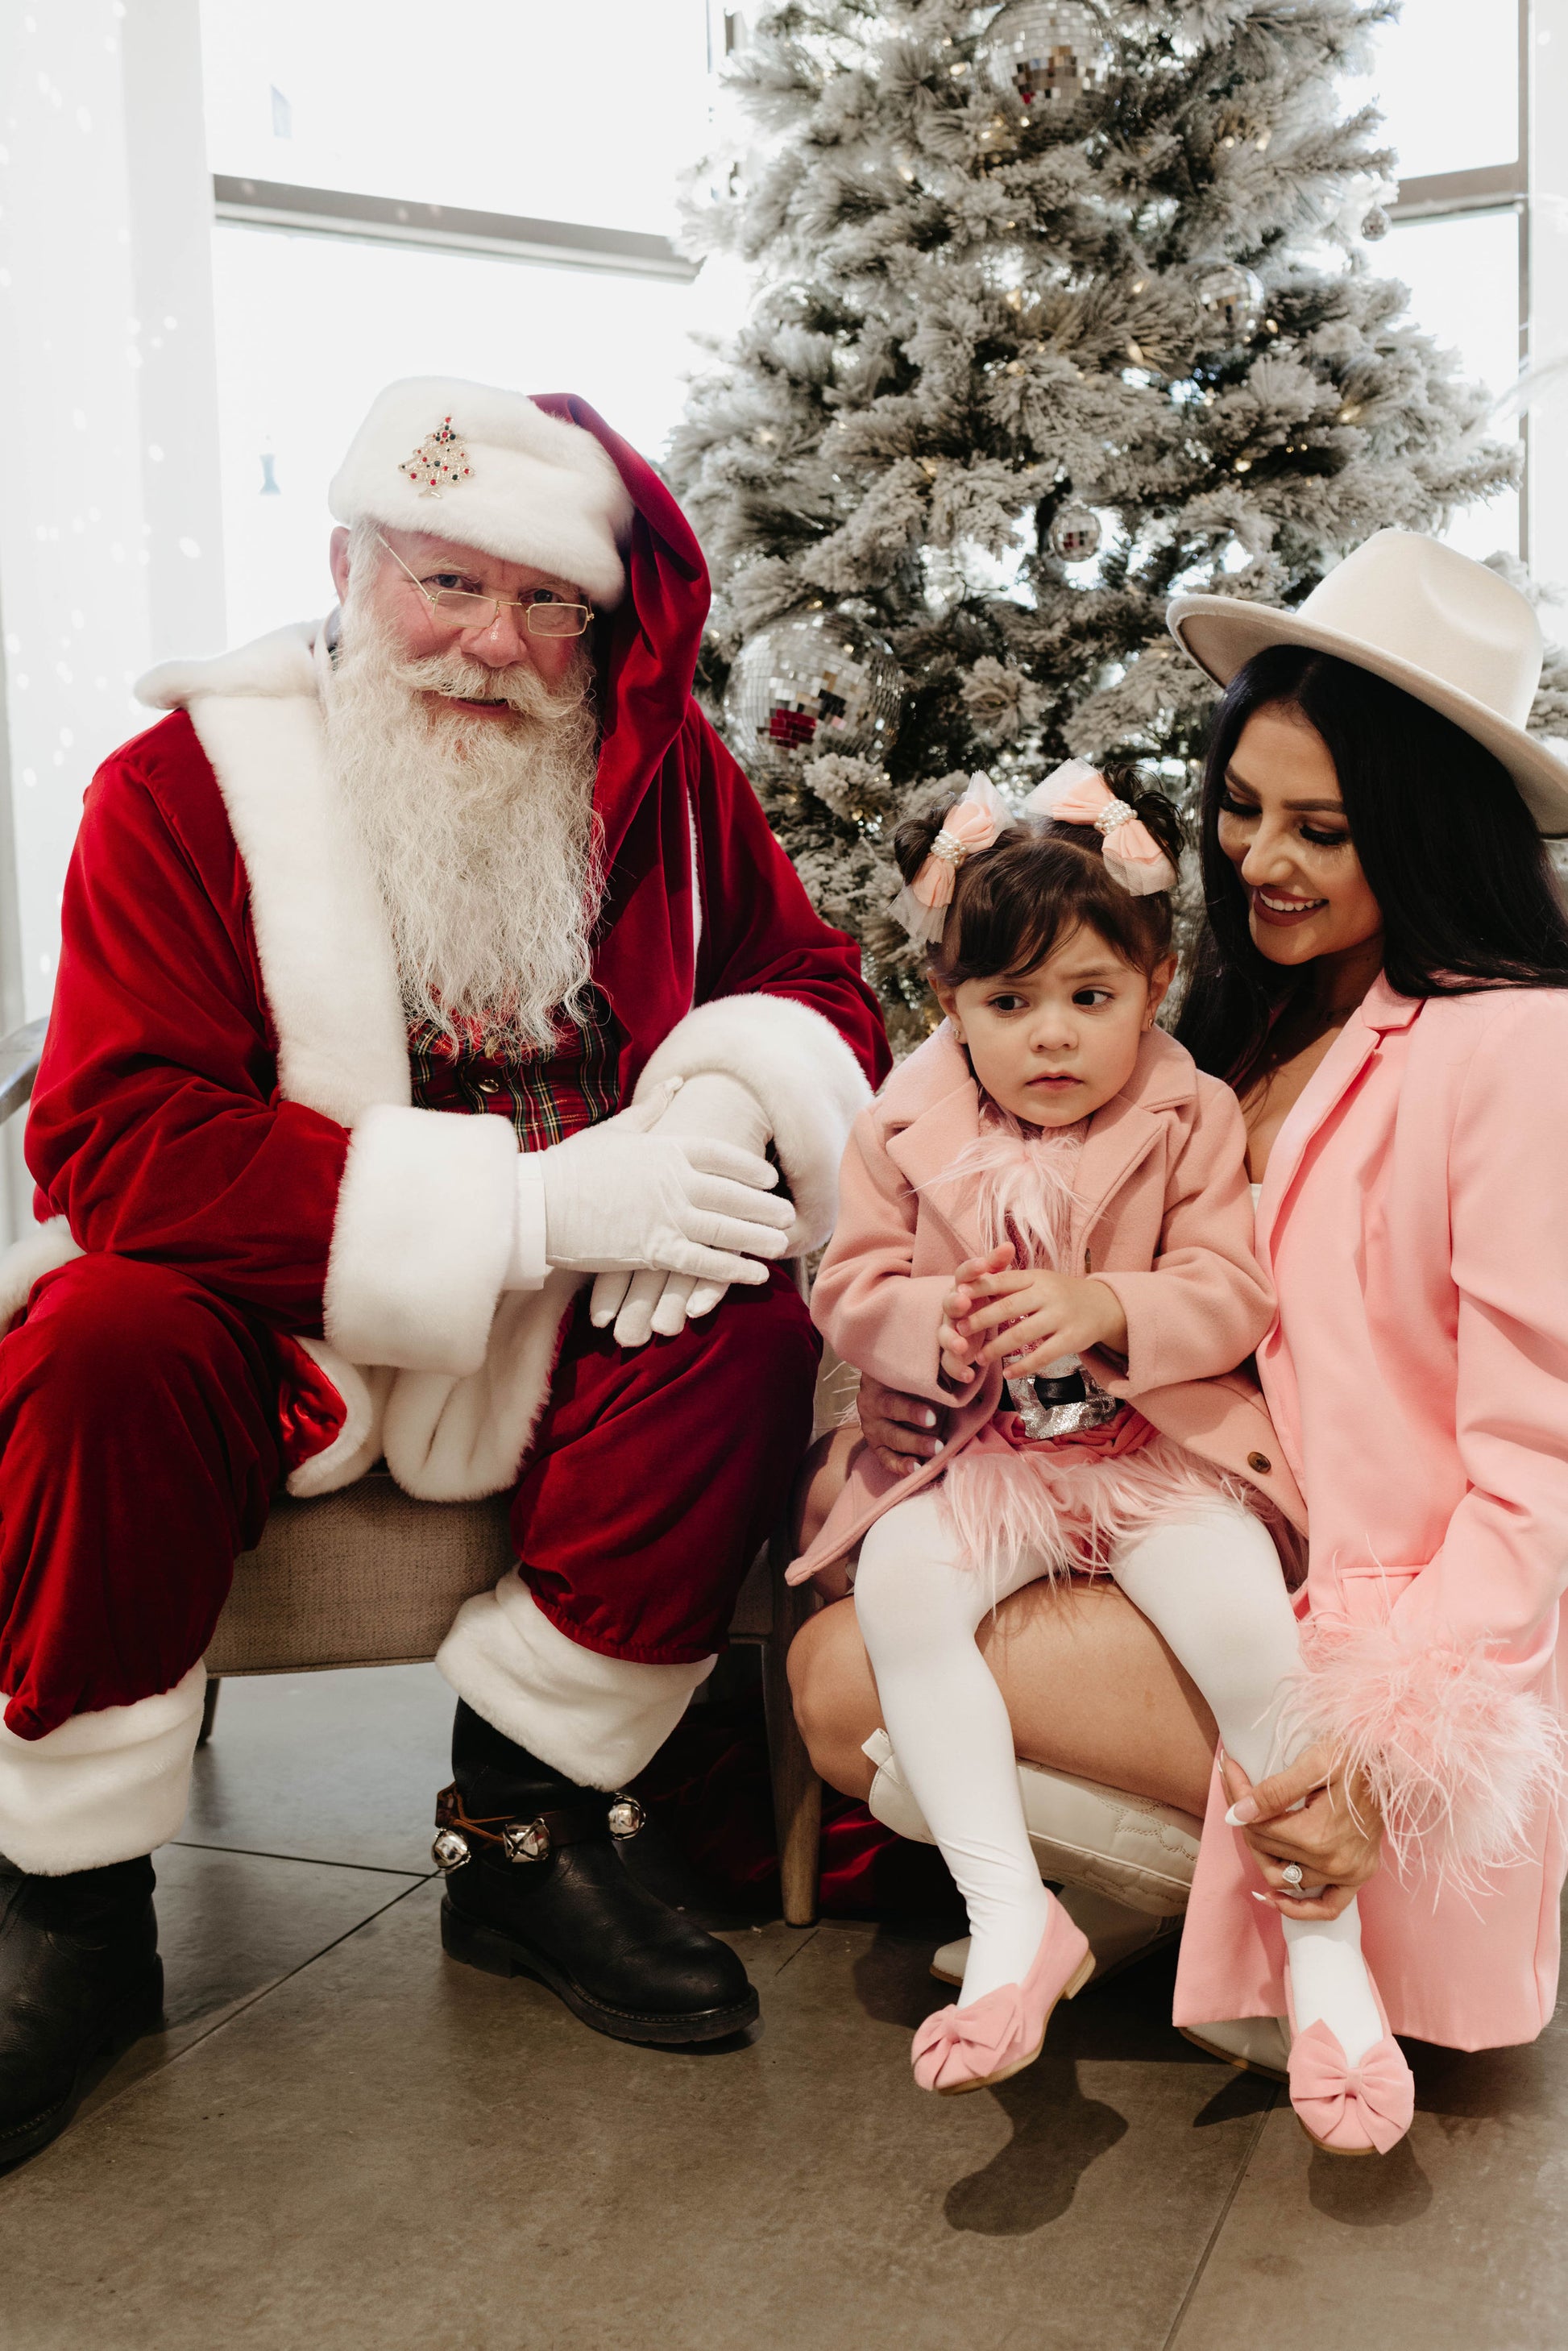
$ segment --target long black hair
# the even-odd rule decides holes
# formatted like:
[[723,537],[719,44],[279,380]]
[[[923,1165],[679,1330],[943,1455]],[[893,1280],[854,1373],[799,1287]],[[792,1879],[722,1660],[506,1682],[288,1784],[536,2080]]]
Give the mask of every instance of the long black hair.
[[1207,917],[1176,1032],[1202,1067],[1242,1090],[1268,1067],[1270,1034],[1310,985],[1311,964],[1294,968],[1271,964],[1250,941],[1247,893],[1218,839],[1219,806],[1228,768],[1247,721],[1270,705],[1295,710],[1320,736],[1333,760],[1353,843],[1383,915],[1385,977],[1396,993],[1422,998],[1501,986],[1568,987],[1568,920],[1535,822],[1504,766],[1462,729],[1402,689],[1346,661],[1283,644],[1260,652],[1235,675],[1218,708],[1207,753],[1200,804],[1200,853]]

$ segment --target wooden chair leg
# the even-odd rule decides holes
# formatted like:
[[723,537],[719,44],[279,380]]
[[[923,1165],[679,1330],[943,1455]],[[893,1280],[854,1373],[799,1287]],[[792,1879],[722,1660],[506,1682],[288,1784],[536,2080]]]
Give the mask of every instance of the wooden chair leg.
[[207,1680],[204,1698],[202,1720],[196,1743],[198,1749],[206,1746],[212,1735],[223,1678],[217,1676],[210,1676]]
[[787,1653],[795,1633],[812,1610],[809,1589],[789,1587],[783,1575],[794,1551],[786,1534],[775,1535],[768,1551],[773,1591],[773,1629],[763,1649],[764,1696],[784,1917],[790,1926],[810,1926],[816,1920],[822,1789],[795,1720],[786,1669]]

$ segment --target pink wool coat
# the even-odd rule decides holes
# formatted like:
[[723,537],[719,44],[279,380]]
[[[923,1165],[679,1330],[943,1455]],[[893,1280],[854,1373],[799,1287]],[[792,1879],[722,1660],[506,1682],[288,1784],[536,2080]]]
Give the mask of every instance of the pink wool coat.
[[[1360,1895],[1364,1949],[1396,2031],[1462,2049],[1530,2041],[1552,2015],[1558,1975],[1558,1904],[1566,1853],[1558,1769],[1563,1596],[1568,1560],[1568,992],[1506,989],[1423,1002],[1399,998],[1380,979],[1314,1074],[1275,1143],[1259,1208],[1258,1247],[1280,1296],[1280,1319],[1259,1350],[1260,1373],[1284,1455],[1312,1509],[1309,1574],[1300,1601],[1307,1660],[1300,1719],[1365,1761],[1408,1863],[1404,1879],[1390,1858]],[[1240,1835],[1225,1825],[1217,1774],[1182,1948],[1175,2015],[1183,2023],[1283,2011],[1278,1917],[1246,1896],[1258,1878]]]
[[[1096,1379],[1187,1449],[1257,1488],[1293,1526],[1303,1524],[1301,1503],[1252,1376],[1240,1369],[1272,1320],[1272,1297],[1251,1250],[1252,1219],[1241,1115],[1229,1089],[1199,1072],[1185,1050],[1157,1029],[1145,1036],[1129,1085],[1092,1117],[1073,1180],[1082,1208],[1082,1270],[1103,1278],[1119,1297],[1130,1332],[1126,1364],[1097,1353],[1091,1359]],[[883,1470],[863,1444],[818,1539],[788,1573],[798,1583],[853,1550],[881,1512],[930,1485],[992,1419],[1002,1395],[1003,1373],[992,1365],[976,1399],[959,1407],[939,1383],[936,1337],[941,1301],[960,1262],[982,1251],[971,1182],[939,1180],[979,1132],[980,1096],[966,1054],[946,1024],[894,1073],[853,1128],[841,1171],[839,1219],[813,1288],[812,1316],[837,1353],[865,1374],[952,1409],[944,1454],[902,1480]]]

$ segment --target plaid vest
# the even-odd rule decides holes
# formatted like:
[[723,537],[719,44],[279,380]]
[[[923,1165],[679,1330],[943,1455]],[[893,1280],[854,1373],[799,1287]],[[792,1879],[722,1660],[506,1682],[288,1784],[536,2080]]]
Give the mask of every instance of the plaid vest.
[[413,1104],[432,1110],[502,1114],[510,1117],[524,1152],[543,1150],[585,1127],[613,1115],[619,1107],[618,1064],[624,1036],[603,993],[595,986],[588,991],[581,1022],[559,1021],[554,1051],[525,1050],[517,1056],[498,1057],[486,1052],[481,1023],[472,1023],[455,1041],[428,1019],[410,1027],[409,1047]]

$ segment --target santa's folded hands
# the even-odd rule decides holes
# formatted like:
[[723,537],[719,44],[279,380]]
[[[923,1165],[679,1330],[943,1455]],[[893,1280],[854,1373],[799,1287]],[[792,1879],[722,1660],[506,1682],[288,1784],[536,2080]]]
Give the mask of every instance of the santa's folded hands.
[[709,1084],[744,1092],[733,1081],[719,1078],[663,1081],[644,1102],[541,1153],[521,1155],[518,1163],[517,1228],[507,1288],[537,1288],[551,1268],[612,1275],[648,1270],[661,1288],[667,1275],[721,1286],[766,1282],[766,1260],[783,1255],[794,1213],[789,1199],[777,1196],[777,1173],[761,1155],[699,1130],[680,1135],[664,1125],[680,1094]]
[[[671,1270],[651,1264],[635,1272],[601,1272],[592,1288],[590,1311],[594,1327],[613,1326],[616,1343],[624,1349],[643,1346],[653,1335],[676,1336],[688,1322],[707,1314],[723,1301],[732,1278]],[[703,1071],[690,1078],[655,1118],[653,1134],[727,1143],[760,1163],[772,1139],[771,1122],[754,1091],[737,1079],[719,1071]]]

